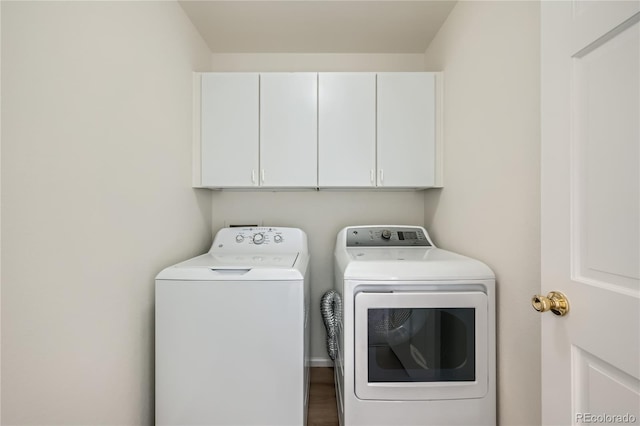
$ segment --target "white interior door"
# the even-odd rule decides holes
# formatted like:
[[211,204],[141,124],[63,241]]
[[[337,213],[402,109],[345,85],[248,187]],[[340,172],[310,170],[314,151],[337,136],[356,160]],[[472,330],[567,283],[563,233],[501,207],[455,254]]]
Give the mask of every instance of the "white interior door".
[[569,299],[570,312],[562,317],[547,313],[542,315],[542,424],[631,423],[640,423],[640,104],[640,3],[636,1],[568,1],[541,3],[542,115],[542,275],[541,294],[559,290]]

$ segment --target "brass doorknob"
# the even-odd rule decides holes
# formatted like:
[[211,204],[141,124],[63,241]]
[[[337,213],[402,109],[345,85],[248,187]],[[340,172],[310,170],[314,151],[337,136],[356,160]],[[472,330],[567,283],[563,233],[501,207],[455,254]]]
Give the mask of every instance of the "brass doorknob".
[[556,315],[563,316],[569,312],[569,302],[565,295],[560,292],[552,291],[546,296],[537,295],[533,296],[531,302],[534,309],[539,312],[543,313],[549,310]]

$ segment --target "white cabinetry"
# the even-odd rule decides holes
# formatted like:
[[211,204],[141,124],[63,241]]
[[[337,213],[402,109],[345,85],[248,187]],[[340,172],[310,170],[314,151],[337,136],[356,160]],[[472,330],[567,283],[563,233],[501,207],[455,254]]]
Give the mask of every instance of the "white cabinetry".
[[201,169],[201,183],[195,186],[216,187],[250,187],[256,184],[259,167],[259,75],[255,73],[206,73],[201,75],[201,87],[200,164],[195,165]]
[[196,74],[196,101],[195,110],[200,113],[195,124],[196,128],[195,159],[194,187],[221,188],[286,187],[317,187],[317,73],[232,73],[208,73]]
[[435,73],[415,72],[417,73],[377,73],[377,146],[378,186],[391,187],[430,187],[435,185],[436,113]]
[[424,188],[436,186],[436,123],[436,73],[414,72],[393,73],[319,73],[319,186],[330,188],[350,187]]
[[438,73],[413,72],[385,73],[297,73],[196,73],[194,186],[213,188],[374,188],[424,188],[440,186],[441,141],[438,135],[440,87]]
[[317,187],[317,73],[265,73],[260,75],[260,156],[261,162],[260,185],[270,187]]
[[318,145],[319,158],[318,183],[320,187],[375,187],[376,150],[376,73],[319,73],[318,77],[319,91],[319,122]]

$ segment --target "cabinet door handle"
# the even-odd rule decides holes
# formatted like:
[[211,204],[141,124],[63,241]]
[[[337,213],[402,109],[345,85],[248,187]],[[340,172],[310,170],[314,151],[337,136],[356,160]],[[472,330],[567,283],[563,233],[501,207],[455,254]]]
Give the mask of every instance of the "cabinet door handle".
[[263,168],[261,171],[261,183],[264,183],[265,181],[265,171]]
[[256,182],[256,173],[255,169],[252,169],[251,174],[251,180],[254,185]]
[[375,184],[375,173],[374,169],[371,169],[370,172],[370,180],[371,184]]
[[384,173],[383,169],[380,169],[379,172],[379,176],[380,184],[381,186],[384,182]]

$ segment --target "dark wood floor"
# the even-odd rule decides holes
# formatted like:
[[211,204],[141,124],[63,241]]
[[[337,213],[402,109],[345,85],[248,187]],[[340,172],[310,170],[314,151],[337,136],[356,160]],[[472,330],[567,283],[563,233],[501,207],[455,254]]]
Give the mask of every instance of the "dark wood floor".
[[337,412],[333,372],[333,368],[322,368],[316,367],[310,369],[310,381],[309,402],[307,426],[339,426]]

